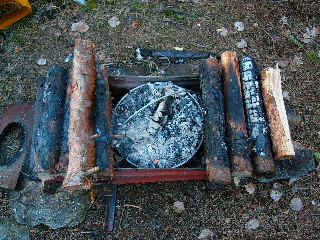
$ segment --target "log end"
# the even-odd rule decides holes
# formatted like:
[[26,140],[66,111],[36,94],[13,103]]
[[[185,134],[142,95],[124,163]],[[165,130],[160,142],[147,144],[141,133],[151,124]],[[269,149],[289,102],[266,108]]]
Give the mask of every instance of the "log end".
[[274,159],[266,158],[258,155],[256,156],[255,156],[253,160],[254,160],[255,166],[255,173],[256,175],[260,175],[264,176],[269,177],[273,176],[275,173],[275,166],[273,160]]
[[221,185],[226,185],[231,184],[232,181],[230,168],[229,167],[215,166],[213,167],[209,164],[208,166],[209,161],[207,158],[207,173],[209,182],[210,182]]
[[248,177],[252,176],[253,169],[251,164],[250,159],[246,159],[246,158],[242,156],[238,156],[234,155],[236,156],[232,156],[232,176],[235,177]]

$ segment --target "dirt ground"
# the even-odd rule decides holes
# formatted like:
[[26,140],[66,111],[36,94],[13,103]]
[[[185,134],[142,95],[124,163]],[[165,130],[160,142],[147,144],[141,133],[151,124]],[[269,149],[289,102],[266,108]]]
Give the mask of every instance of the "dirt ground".
[[[182,46],[185,50],[209,51],[219,54],[226,50],[235,50],[241,55],[248,54],[254,57],[261,67],[280,65],[283,75],[283,90],[288,93],[286,98],[290,108],[302,119],[290,128],[294,140],[316,151],[320,151],[320,110],[319,105],[320,51],[320,1],[296,0],[279,1],[263,0],[259,1],[215,0],[173,0],[169,1],[143,0],[122,1],[118,0],[97,0],[96,9],[85,8],[69,0],[54,0],[50,1],[30,0],[35,12],[1,33],[0,38],[0,114],[11,104],[34,101],[36,94],[36,78],[45,75],[50,66],[57,64],[70,68],[71,62],[65,64],[64,59],[73,51],[74,39],[79,38],[92,40],[96,45],[97,61],[101,63],[111,59],[129,64],[133,62],[136,47],[171,49]],[[32,239],[197,239],[203,229],[210,229],[214,234],[216,239],[320,239],[320,174],[313,172],[290,185],[285,181],[280,182],[283,195],[279,202],[273,201],[270,196],[271,184],[256,184],[256,192],[252,195],[248,194],[244,188],[237,188],[209,191],[204,182],[187,182],[142,184],[119,186],[115,228],[114,233],[103,236],[95,236],[83,232],[102,229],[104,210],[104,194],[101,189],[97,191],[97,200],[91,207],[85,222],[75,228],[52,230],[44,226],[38,226],[30,230]],[[71,24],[83,20],[90,27],[86,33],[71,32]],[[9,214],[7,192],[0,190],[2,216]],[[289,207],[290,200],[295,197],[301,198],[304,206],[302,211],[294,211]],[[259,229],[248,231],[244,226],[250,219],[257,219],[260,223]],[[309,43],[304,42],[307,27],[311,29],[316,26],[318,34],[312,37]],[[184,202],[186,210],[178,214],[172,209],[175,201]],[[113,29],[107,21],[115,16],[119,18],[120,24]],[[238,21],[242,21],[245,27],[243,32],[236,31],[233,24]],[[247,48],[239,49],[236,45],[243,38],[247,43]],[[48,60],[46,65],[36,65],[40,56]],[[47,12],[43,10],[49,4],[53,4],[55,10]],[[218,31],[224,27],[229,31],[225,37]]]

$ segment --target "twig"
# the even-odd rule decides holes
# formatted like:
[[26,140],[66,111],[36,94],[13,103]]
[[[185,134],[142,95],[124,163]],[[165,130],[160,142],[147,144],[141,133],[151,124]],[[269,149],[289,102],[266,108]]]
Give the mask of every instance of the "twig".
[[132,207],[142,210],[142,207],[130,204],[125,204],[122,206],[127,207]]

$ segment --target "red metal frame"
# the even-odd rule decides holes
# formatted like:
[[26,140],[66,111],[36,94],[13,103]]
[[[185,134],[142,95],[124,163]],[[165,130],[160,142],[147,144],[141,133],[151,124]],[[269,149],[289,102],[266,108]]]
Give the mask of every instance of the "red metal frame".
[[114,176],[112,178],[112,183],[115,184],[138,183],[153,182],[162,182],[175,181],[198,180],[207,180],[207,174],[205,169],[195,168],[188,168],[166,169],[144,169],[126,168],[128,169],[120,168],[116,168],[114,172]]

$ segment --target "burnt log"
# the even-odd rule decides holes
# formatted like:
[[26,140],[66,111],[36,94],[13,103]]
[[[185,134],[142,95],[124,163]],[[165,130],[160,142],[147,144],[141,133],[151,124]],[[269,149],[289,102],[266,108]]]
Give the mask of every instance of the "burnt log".
[[209,58],[200,65],[200,82],[202,93],[202,99],[206,109],[204,136],[204,153],[206,164],[206,169],[209,181],[214,183],[226,185],[231,183],[231,170],[230,172],[231,165],[228,156],[227,147],[225,141],[225,125],[224,102],[221,74],[222,74],[221,67],[217,59],[215,58]]
[[137,48],[136,51],[137,59],[140,60],[147,57],[154,57],[168,61],[169,59],[175,63],[183,63],[185,60],[190,59],[195,59],[193,60],[200,59],[206,59],[210,57],[211,53],[207,52],[193,51],[187,51],[171,50],[151,49],[143,49]]
[[276,160],[281,160],[293,158],[295,155],[294,147],[291,139],[290,130],[283,98],[281,84],[281,79],[280,70],[277,66],[277,68],[269,68],[265,69],[261,72],[262,86],[262,91],[267,115],[271,132],[271,136],[273,145],[274,156]]
[[55,165],[59,159],[60,153],[61,139],[64,114],[64,107],[68,73],[62,66],[55,66],[48,70],[47,78],[39,78],[38,83],[38,90],[35,105],[35,109],[33,129],[33,135],[31,147],[29,165],[27,168],[27,172],[32,173],[50,171],[54,171]]
[[70,115],[68,136],[69,154],[69,161],[67,174],[62,187],[74,189],[84,188],[88,187],[84,181],[83,177],[95,167],[95,156],[96,152],[94,139],[91,137],[94,133],[93,109],[94,105],[94,97],[96,85],[96,73],[94,49],[94,44],[89,41],[77,39],[75,43],[72,76],[70,106]]
[[[96,126],[95,131],[99,136],[95,139],[96,143],[96,164],[103,173],[113,165],[113,151],[111,145],[112,133],[111,129],[112,103],[110,88],[107,70],[102,66],[102,65],[98,66],[97,75],[96,85],[97,85],[96,91],[95,120]],[[112,176],[112,173],[108,174]]]
[[223,78],[225,110],[227,127],[226,130],[227,139],[232,166],[232,176],[237,177],[247,177],[252,175],[252,164],[250,158],[250,151],[248,147],[248,137],[245,118],[240,80],[239,62],[236,53],[228,50],[221,55],[221,62],[223,70]]
[[253,154],[252,158],[256,174],[261,175],[272,176],[275,172],[275,168],[273,160],[272,152],[272,148],[270,136],[270,132],[267,121],[261,91],[259,75],[257,70],[257,66],[252,57],[247,56],[240,59],[240,68],[242,84],[243,94],[244,98],[249,138],[252,142],[253,148]]

